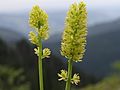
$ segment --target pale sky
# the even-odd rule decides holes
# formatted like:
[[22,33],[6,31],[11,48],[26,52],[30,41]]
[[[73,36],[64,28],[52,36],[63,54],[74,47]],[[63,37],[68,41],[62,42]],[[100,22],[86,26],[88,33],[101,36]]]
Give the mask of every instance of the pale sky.
[[[46,10],[57,10],[62,9],[60,10],[65,9],[67,9],[71,3],[72,4],[74,2],[78,2],[83,0],[1,0],[0,1],[0,13],[3,12],[16,12],[23,11],[27,11],[32,8],[33,5],[38,4],[40,5],[38,6],[42,6],[40,7]],[[100,8],[105,7],[105,9],[111,7],[115,8],[119,8],[120,4],[120,0],[84,0],[87,4],[87,7],[90,9]]]

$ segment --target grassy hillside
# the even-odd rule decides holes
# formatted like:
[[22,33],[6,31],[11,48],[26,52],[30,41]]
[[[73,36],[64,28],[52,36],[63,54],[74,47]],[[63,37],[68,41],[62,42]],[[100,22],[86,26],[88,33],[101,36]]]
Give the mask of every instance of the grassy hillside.
[[110,76],[102,80],[98,83],[94,85],[88,85],[87,87],[80,89],[71,89],[74,90],[119,90],[120,89],[120,85],[118,84],[120,84],[120,80],[119,76],[113,75],[114,76]]

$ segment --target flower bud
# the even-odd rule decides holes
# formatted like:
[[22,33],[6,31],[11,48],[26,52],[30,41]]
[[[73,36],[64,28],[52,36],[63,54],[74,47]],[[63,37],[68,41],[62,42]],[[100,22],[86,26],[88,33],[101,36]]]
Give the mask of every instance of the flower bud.
[[72,80],[71,78],[71,83],[74,84],[78,85],[78,84],[80,81],[80,76],[77,75],[79,74],[74,74]]
[[60,75],[58,72],[58,76],[61,78],[57,80],[61,81],[62,80],[67,81],[67,71],[65,70],[61,70],[61,71]]
[[39,56],[39,47],[38,47],[34,49],[36,55]]
[[49,58],[51,53],[50,49],[46,48],[44,49],[43,50],[43,54],[42,58]]

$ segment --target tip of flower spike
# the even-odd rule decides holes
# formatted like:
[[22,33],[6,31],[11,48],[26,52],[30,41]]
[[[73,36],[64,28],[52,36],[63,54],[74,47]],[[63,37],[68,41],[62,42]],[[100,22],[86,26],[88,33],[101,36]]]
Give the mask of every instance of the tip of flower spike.
[[32,28],[37,28],[37,29],[41,27],[42,26],[47,23],[48,17],[47,13],[41,9],[38,5],[37,5],[33,6],[33,7],[29,15],[29,23]]
[[86,6],[86,3],[83,1],[82,0],[79,4],[83,6]]
[[40,8],[39,5],[33,5],[32,9],[39,9]]
[[42,38],[40,39],[47,40],[49,36],[48,33],[49,26],[48,23],[48,17],[47,13],[43,10],[37,5],[33,6],[33,7],[29,15],[29,24],[32,28],[36,29],[37,36],[40,36]]

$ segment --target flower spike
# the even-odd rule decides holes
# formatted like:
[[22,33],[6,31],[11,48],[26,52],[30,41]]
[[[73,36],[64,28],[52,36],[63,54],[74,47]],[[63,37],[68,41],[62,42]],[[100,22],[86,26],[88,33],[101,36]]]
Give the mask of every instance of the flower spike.
[[41,9],[37,4],[35,7],[34,5],[30,13],[29,22],[30,26],[36,30],[37,34],[41,39],[46,40],[48,39],[48,28],[49,30],[48,21],[48,16],[46,12]]
[[84,2],[82,2],[79,4],[75,3],[71,5],[71,6],[67,14],[66,20],[65,23],[65,29],[63,33],[62,41],[61,46],[61,54],[66,57],[66,58],[71,59],[76,62],[81,61],[83,57],[85,50],[86,43],[87,27],[87,15],[86,6]]
[[42,40],[47,40],[48,38],[48,31],[49,27],[48,22],[48,16],[46,12],[41,9],[37,4],[35,7],[34,5],[30,13],[29,18],[29,22],[30,26],[34,29],[34,31],[30,31],[29,36],[31,43],[36,45],[38,47],[34,49],[35,53],[38,57],[39,74],[39,82],[40,90],[44,90],[43,79],[42,59],[44,58],[48,58],[49,57],[51,53],[50,49],[46,48],[43,50],[42,49]]

